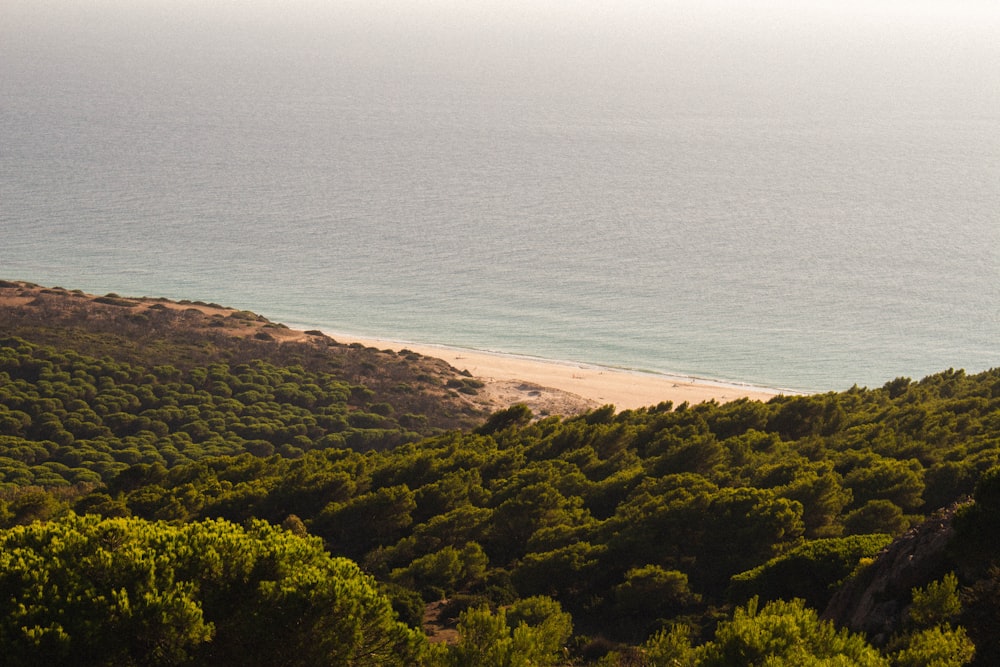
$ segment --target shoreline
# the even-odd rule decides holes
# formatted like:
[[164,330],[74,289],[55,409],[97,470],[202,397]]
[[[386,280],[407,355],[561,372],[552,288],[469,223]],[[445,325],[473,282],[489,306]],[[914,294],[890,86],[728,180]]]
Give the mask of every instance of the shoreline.
[[[480,408],[493,412],[523,402],[537,415],[572,415],[611,404],[619,411],[655,406],[668,400],[675,406],[685,403],[696,404],[712,400],[723,403],[744,398],[765,401],[780,395],[799,395],[804,392],[706,378],[611,367],[590,363],[548,359],[520,354],[481,350],[429,343],[415,343],[392,339],[324,331],[299,321],[268,331],[279,341],[308,341],[314,337],[305,331],[320,333],[339,344],[348,345],[354,344],[397,352],[405,350],[439,360],[483,383],[477,395],[469,399]],[[140,309],[156,305],[182,309],[195,309],[213,317],[232,313],[235,309],[214,304],[146,297],[120,297]],[[0,295],[0,305],[28,303],[43,291],[71,294],[93,301],[101,298],[78,291],[70,292],[62,288],[44,288],[33,283],[16,282],[4,287],[14,286],[17,292]],[[265,319],[234,334],[243,336],[252,335],[269,319]]]
[[575,402],[572,411],[576,412],[611,404],[619,411],[654,406],[667,400],[677,405],[686,402],[691,405],[712,400],[723,403],[744,398],[765,401],[780,395],[797,395],[802,392],[703,378],[610,367],[580,362],[547,359],[520,354],[478,350],[437,344],[407,342],[393,339],[361,336],[340,332],[322,331],[340,344],[355,344],[396,351],[407,350],[426,356],[442,359],[460,371],[465,371],[487,384],[485,388],[497,402],[509,405],[522,401],[545,412],[554,397],[546,395],[546,389],[560,393],[565,409]]

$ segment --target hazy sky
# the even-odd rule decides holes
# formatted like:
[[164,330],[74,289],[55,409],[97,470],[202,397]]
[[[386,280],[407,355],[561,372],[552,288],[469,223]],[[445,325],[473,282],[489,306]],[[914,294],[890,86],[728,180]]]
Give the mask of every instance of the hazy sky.
[[[750,97],[783,103],[794,92],[802,104],[830,105],[846,101],[877,112],[942,93],[944,102],[957,96],[985,114],[1000,107],[1000,3],[991,0],[725,1],[478,0],[474,2],[447,0],[230,0],[5,0],[0,11],[0,53],[6,56],[8,77],[21,66],[30,69],[37,58],[63,54],[67,60],[117,58],[124,69],[132,58],[174,58],[181,67],[200,57],[208,69],[230,52],[244,59],[253,46],[265,77],[285,64],[355,70],[364,74],[419,83],[422,78],[474,88],[524,89],[531,96],[592,89],[618,96],[664,88],[664,103],[669,105],[670,91],[683,87],[689,97],[705,96],[706,106]],[[886,90],[886,74],[896,78],[896,85]]]

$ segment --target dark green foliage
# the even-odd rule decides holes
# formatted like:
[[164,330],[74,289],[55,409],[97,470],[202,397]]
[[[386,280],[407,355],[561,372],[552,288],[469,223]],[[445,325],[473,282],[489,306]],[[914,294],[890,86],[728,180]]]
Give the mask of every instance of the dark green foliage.
[[[976,647],[976,665],[1000,665],[1000,569],[994,563],[983,573],[979,574],[972,584],[964,589],[961,601],[963,608],[960,618],[961,625],[967,628],[968,632]],[[983,561],[996,563],[996,557],[992,559],[966,559],[966,564],[972,563],[978,568],[983,567]]]
[[8,379],[0,385],[0,454],[25,465],[4,468],[0,458],[0,484],[71,484],[83,481],[109,482],[126,466],[148,460],[172,466],[212,456],[236,455],[246,451],[262,457],[278,452],[293,457],[311,449],[354,445],[358,449],[385,449],[420,437],[394,420],[392,405],[382,402],[367,406],[354,403],[352,387],[328,374],[308,372],[299,366],[279,367],[260,361],[235,366],[219,364],[182,371],[170,366],[156,366],[150,374],[144,368],[31,345],[16,338],[0,340],[0,377]]
[[[43,290],[29,284],[10,283],[16,287],[2,289],[3,295],[27,300],[24,304],[0,305],[0,338],[14,336],[38,346],[49,346],[98,359],[147,368],[170,367],[181,372],[222,363],[234,367],[260,360],[279,368],[299,366],[308,373],[324,374],[351,386],[351,404],[361,406],[370,403],[391,403],[396,413],[426,417],[427,423],[412,422],[406,426],[426,435],[447,428],[469,428],[481,422],[486,413],[463,398],[448,396],[443,385],[451,379],[465,380],[469,377],[441,360],[412,354],[400,359],[395,353],[343,345],[326,336],[307,336],[301,342],[283,325],[272,323],[259,315],[202,302],[180,302],[193,306],[185,309],[164,299],[108,297],[92,297],[67,291]],[[117,299],[133,307],[126,308],[106,303]],[[253,333],[265,333],[270,340],[258,340]],[[180,378],[159,377],[164,382]]]
[[906,646],[892,655],[894,667],[959,667],[970,663],[976,655],[976,648],[962,626],[955,629],[942,626],[935,626],[909,636],[906,641]]
[[961,624],[966,627],[976,646],[976,665],[993,665],[1000,661],[1000,549],[996,540],[1000,530],[1000,468],[991,468],[980,480],[976,487],[974,501],[959,508],[954,520],[956,535],[951,545],[950,554],[963,586]]
[[871,534],[877,532],[892,535],[898,534],[906,530],[910,523],[900,508],[889,500],[881,499],[871,500],[862,507],[852,511],[843,518],[844,533],[855,535]]
[[0,640],[6,665],[186,665],[211,664],[270,665],[414,665],[421,645],[415,633],[394,620],[389,602],[353,563],[327,555],[317,540],[298,537],[257,522],[246,531],[226,522],[193,523],[178,527],[138,520],[70,516],[61,521],[0,531]]
[[557,602],[541,597],[534,597],[518,601],[508,609],[500,609],[495,613],[486,607],[470,609],[461,614],[458,627],[461,640],[448,649],[446,664],[456,667],[478,667],[486,665],[557,665],[563,662],[563,649],[572,632],[572,621],[569,614],[563,612]]
[[434,595],[423,595],[429,603],[443,596],[450,596],[462,590],[468,590],[479,586],[484,580],[487,570],[488,560],[484,551],[476,542],[470,542],[460,549],[449,545],[414,559],[409,565],[392,571],[391,578],[411,590],[435,591]]
[[963,507],[955,518],[955,526],[958,533],[958,540],[962,548],[991,553],[1000,531],[1000,467],[989,470],[976,486],[973,504]]
[[861,559],[873,557],[892,540],[888,535],[857,535],[849,537],[814,540],[802,545],[751,570],[732,577],[729,595],[736,602],[744,602],[752,597],[757,597],[764,602],[781,599],[803,598],[810,607],[823,610],[829,601],[835,587],[856,569]]
[[819,620],[815,611],[806,607],[801,600],[772,602],[760,608],[756,599],[735,611],[732,619],[720,624],[713,641],[700,648],[696,664],[700,667],[753,667],[764,664],[778,666],[822,665],[826,664],[847,667],[888,667],[890,662],[860,636],[837,630],[831,623]]
[[505,410],[499,411],[490,416],[486,423],[477,430],[477,432],[486,435],[492,434],[510,427],[523,425],[529,422],[532,417],[531,409],[523,404],[517,404]]
[[[0,526],[61,519],[68,511],[197,525],[209,519],[279,524],[290,537],[319,536],[329,553],[354,559],[378,579],[408,623],[419,623],[421,601],[450,597],[456,618],[464,605],[462,649],[438,651],[439,664],[467,664],[480,658],[550,660],[559,653],[531,654],[526,644],[547,617],[567,613],[593,656],[620,648],[621,665],[646,655],[652,664],[720,664],[720,646],[748,646],[776,664],[816,664],[832,645],[850,653],[855,664],[874,664],[865,646],[817,622],[812,607],[821,607],[835,586],[890,539],[976,488],[976,502],[956,519],[955,569],[964,593],[960,619],[988,662],[995,655],[990,637],[1000,636],[998,560],[992,542],[1000,527],[1000,473],[989,471],[1000,464],[1000,370],[970,376],[951,370],[916,382],[903,378],[878,388],[751,402],[654,407],[617,413],[611,405],[575,417],[538,419],[522,404],[479,418],[476,428],[442,432],[441,404],[455,410],[458,389],[479,390],[474,377],[425,365],[423,378],[392,376],[401,363],[431,364],[426,357],[336,344],[316,334],[305,347],[252,340],[260,319],[243,314],[214,316],[148,307],[142,314],[220,323],[185,343],[157,342],[141,328],[142,349],[123,339],[119,356],[110,355],[109,333],[68,329],[41,341],[2,337],[0,350]],[[923,628],[891,647],[900,663],[927,656],[934,628]],[[505,605],[542,595],[551,614],[482,608],[486,602]],[[304,600],[281,598],[282,608],[308,625],[315,618]],[[37,313],[56,315],[54,304],[80,298],[66,294],[41,295]],[[765,601],[798,598],[806,601],[742,608],[730,616],[729,604],[745,604],[752,595]],[[239,659],[248,663],[277,649],[261,638]],[[105,305],[109,322],[128,328],[123,316],[137,309]],[[956,630],[937,638],[964,656],[962,635]],[[258,632],[257,620],[236,615],[240,633]],[[186,645],[176,650],[211,661],[214,656]],[[23,316],[16,328],[43,337]],[[439,407],[423,411],[415,400],[420,396]],[[244,329],[247,336],[234,343],[230,331]],[[561,621],[545,635],[562,637]],[[281,327],[267,327],[268,335],[281,339]],[[323,663],[307,645],[297,649]],[[194,615],[181,627],[199,629]]]
[[[830,538],[843,534],[899,534],[918,515],[925,459],[947,460],[939,448],[931,458],[911,443],[901,448],[900,413],[922,404],[928,416],[959,401],[988,417],[998,401],[970,404],[967,397],[991,392],[993,376],[949,377],[947,401],[932,392],[933,380],[911,384],[895,408],[882,389],[817,397],[821,415],[843,412],[840,430],[789,441],[764,429],[785,403],[692,406],[679,413],[655,409],[613,414],[606,407],[576,418],[532,421],[524,405],[498,413],[477,433],[454,433],[367,454],[314,446],[294,460],[277,455],[184,459],[198,441],[177,438],[171,429],[186,416],[186,404],[165,405],[152,415],[168,429],[153,449],[137,438],[139,460],[79,502],[78,508],[97,512],[186,520],[219,516],[240,521],[256,516],[279,524],[294,513],[309,532],[322,536],[331,552],[356,558],[382,579],[431,597],[462,590],[554,597],[574,616],[577,626],[633,640],[674,615],[706,614],[723,601],[732,576],[744,573],[733,593],[739,600],[759,592],[764,598],[798,596],[818,606],[881,537]],[[248,365],[243,376],[228,377],[219,366],[204,370],[204,375],[160,369],[160,374],[193,388],[223,381],[235,392],[219,406],[226,424],[237,424],[259,400],[248,393],[268,391],[271,385],[247,386],[250,369],[266,377],[263,367]],[[352,429],[349,421],[324,414],[317,381],[293,387],[278,381],[287,400],[314,403],[300,423],[307,429],[326,428],[329,437]],[[268,428],[267,437],[247,440],[245,448],[267,455],[261,444],[299,436],[282,422],[257,420],[254,429]],[[687,582],[679,591],[640,605],[634,591],[682,578]],[[988,429],[969,426],[963,452],[973,444],[983,458],[998,442]],[[376,406],[371,418],[385,419],[386,408]],[[632,618],[629,623],[608,623],[607,618]],[[140,401],[158,402],[155,392]],[[893,500],[907,504],[907,514]]]
[[634,627],[640,639],[650,633],[650,621],[659,622],[674,618],[691,609],[701,601],[701,597],[690,589],[687,575],[677,570],[667,570],[654,564],[642,567],[630,569],[625,575],[624,581],[613,589],[614,604],[612,610],[612,617],[617,622]]

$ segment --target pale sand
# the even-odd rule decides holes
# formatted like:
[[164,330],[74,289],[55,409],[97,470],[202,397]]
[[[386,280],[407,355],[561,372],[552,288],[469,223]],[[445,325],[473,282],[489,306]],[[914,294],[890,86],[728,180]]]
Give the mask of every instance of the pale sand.
[[[366,346],[397,351],[405,349],[427,356],[443,359],[459,370],[466,370],[474,377],[485,382],[487,390],[496,403],[509,405],[518,402],[525,402],[544,413],[561,414],[574,413],[586,408],[612,404],[619,410],[651,406],[670,400],[675,406],[685,402],[693,404],[714,400],[721,403],[743,398],[766,401],[777,395],[791,392],[759,387],[734,385],[678,376],[636,372],[569,362],[560,362],[503,354],[435,346],[359,338],[342,334],[328,334],[340,343],[360,343]],[[546,389],[554,389],[563,394],[561,404]]]
[[[328,334],[339,343],[358,343],[379,349],[410,350],[426,356],[440,358],[459,370],[465,370],[486,384],[470,402],[490,411],[507,407],[516,403],[525,403],[538,415],[558,414],[570,415],[611,403],[619,410],[653,406],[665,401],[694,404],[712,400],[722,403],[742,398],[765,401],[777,395],[795,393],[775,389],[729,384],[679,376],[628,371],[605,367],[446,347],[357,337],[345,334]],[[18,289],[0,289],[0,307],[23,305],[34,299],[42,287],[24,284]],[[147,308],[155,304],[182,309],[196,308],[210,315],[232,313],[232,309],[197,303],[179,303],[142,297],[136,299],[138,308]],[[304,332],[296,329],[268,329],[279,340],[311,340]],[[231,334],[248,336],[259,330],[263,323],[246,321],[247,327]]]

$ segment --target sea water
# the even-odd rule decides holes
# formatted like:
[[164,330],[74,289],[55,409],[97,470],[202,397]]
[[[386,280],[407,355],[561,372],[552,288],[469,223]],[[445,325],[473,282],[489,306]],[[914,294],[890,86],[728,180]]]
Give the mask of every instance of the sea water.
[[548,2],[353,1],[5,0],[0,11],[0,277],[90,291],[211,301],[255,311],[290,325],[404,341],[434,343],[812,391],[879,385],[898,376],[919,377],[951,367],[976,372],[998,365],[1000,351],[1000,8],[973,0],[841,2]]

